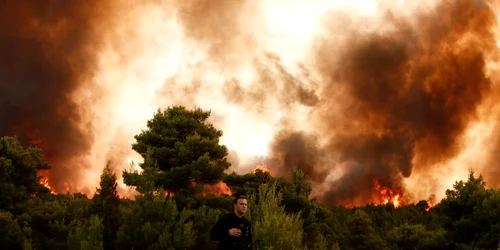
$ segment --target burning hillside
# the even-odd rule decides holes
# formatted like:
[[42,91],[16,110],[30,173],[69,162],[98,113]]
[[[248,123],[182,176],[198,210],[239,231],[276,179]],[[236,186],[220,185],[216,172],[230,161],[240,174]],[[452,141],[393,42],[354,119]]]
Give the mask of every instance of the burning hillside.
[[[191,1],[71,1],[2,1],[0,11],[1,50],[0,74],[0,135],[16,135],[23,143],[39,145],[54,169],[44,175],[43,183],[57,193],[80,191],[91,194],[97,185],[102,168],[109,163],[119,172],[142,159],[129,147],[155,110],[175,104],[212,110],[211,122],[225,132],[222,141],[231,151],[232,171],[248,172],[255,168],[254,156],[264,155],[266,169],[274,175],[289,176],[293,167],[301,169],[313,184],[313,194],[326,204],[392,203],[400,207],[407,199],[424,200],[431,194],[441,195],[456,179],[464,177],[468,167],[483,172],[489,185],[498,186],[498,167],[494,164],[498,145],[500,107],[497,103],[499,74],[497,65],[499,46],[496,5],[495,1],[475,0],[415,1],[403,3],[368,0],[358,6],[332,1],[286,1],[272,0],[250,1],[203,0]],[[120,194],[130,191],[120,182]],[[226,192],[222,185],[213,192]]]

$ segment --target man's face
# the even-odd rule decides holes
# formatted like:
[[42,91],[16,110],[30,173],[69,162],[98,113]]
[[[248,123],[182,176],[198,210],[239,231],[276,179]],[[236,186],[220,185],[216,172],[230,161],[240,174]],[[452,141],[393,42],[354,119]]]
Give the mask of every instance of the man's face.
[[247,208],[247,200],[245,199],[239,199],[235,205],[234,206],[236,211],[240,214],[244,214],[246,212]]

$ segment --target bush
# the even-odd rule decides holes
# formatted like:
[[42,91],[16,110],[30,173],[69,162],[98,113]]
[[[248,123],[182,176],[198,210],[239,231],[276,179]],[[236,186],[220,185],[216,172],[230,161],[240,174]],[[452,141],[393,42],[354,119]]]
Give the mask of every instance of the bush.
[[247,218],[252,222],[253,228],[254,250],[288,249],[293,250],[298,249],[302,249],[303,228],[302,230],[303,223],[300,217],[300,213],[292,214],[286,213],[284,206],[281,205],[282,199],[282,193],[277,192],[276,185],[272,184],[268,186],[262,186],[258,193],[258,197],[255,193],[251,193],[248,198],[248,214]]

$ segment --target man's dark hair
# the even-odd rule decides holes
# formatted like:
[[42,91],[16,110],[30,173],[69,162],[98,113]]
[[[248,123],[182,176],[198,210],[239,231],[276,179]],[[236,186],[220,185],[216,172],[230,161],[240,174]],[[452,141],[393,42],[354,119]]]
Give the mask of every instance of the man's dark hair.
[[244,195],[239,195],[238,197],[237,195],[233,201],[233,204],[237,204],[238,200],[242,199],[246,199],[248,198]]

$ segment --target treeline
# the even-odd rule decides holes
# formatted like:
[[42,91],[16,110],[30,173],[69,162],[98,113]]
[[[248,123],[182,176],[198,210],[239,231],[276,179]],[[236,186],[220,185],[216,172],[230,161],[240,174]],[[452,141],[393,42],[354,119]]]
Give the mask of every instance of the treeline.
[[243,175],[223,173],[228,169],[227,148],[218,142],[223,133],[206,121],[211,113],[200,109],[188,110],[183,107],[173,107],[157,113],[148,123],[148,129],[138,134],[132,148],[144,157],[141,172],[129,171],[122,172],[126,184],[135,188],[140,194],[133,200],[120,198],[116,190],[116,174],[107,165],[101,175],[100,186],[91,198],[81,194],[53,194],[41,183],[37,172],[51,168],[43,159],[41,149],[22,146],[15,137],[0,137],[0,249],[66,249],[70,250],[113,249],[216,249],[215,243],[210,241],[209,232],[219,216],[232,210],[232,197],[205,194],[204,187],[224,181],[234,194],[249,194],[249,210],[247,216],[253,223],[254,249],[264,250],[291,249],[371,249],[500,249],[500,190],[486,188],[482,177],[471,172],[467,180],[455,182],[441,202],[429,209],[426,200],[398,208],[391,205],[369,205],[349,209],[341,206],[323,207],[310,198],[311,186],[303,172],[295,170],[290,178],[276,178],[261,170]]

